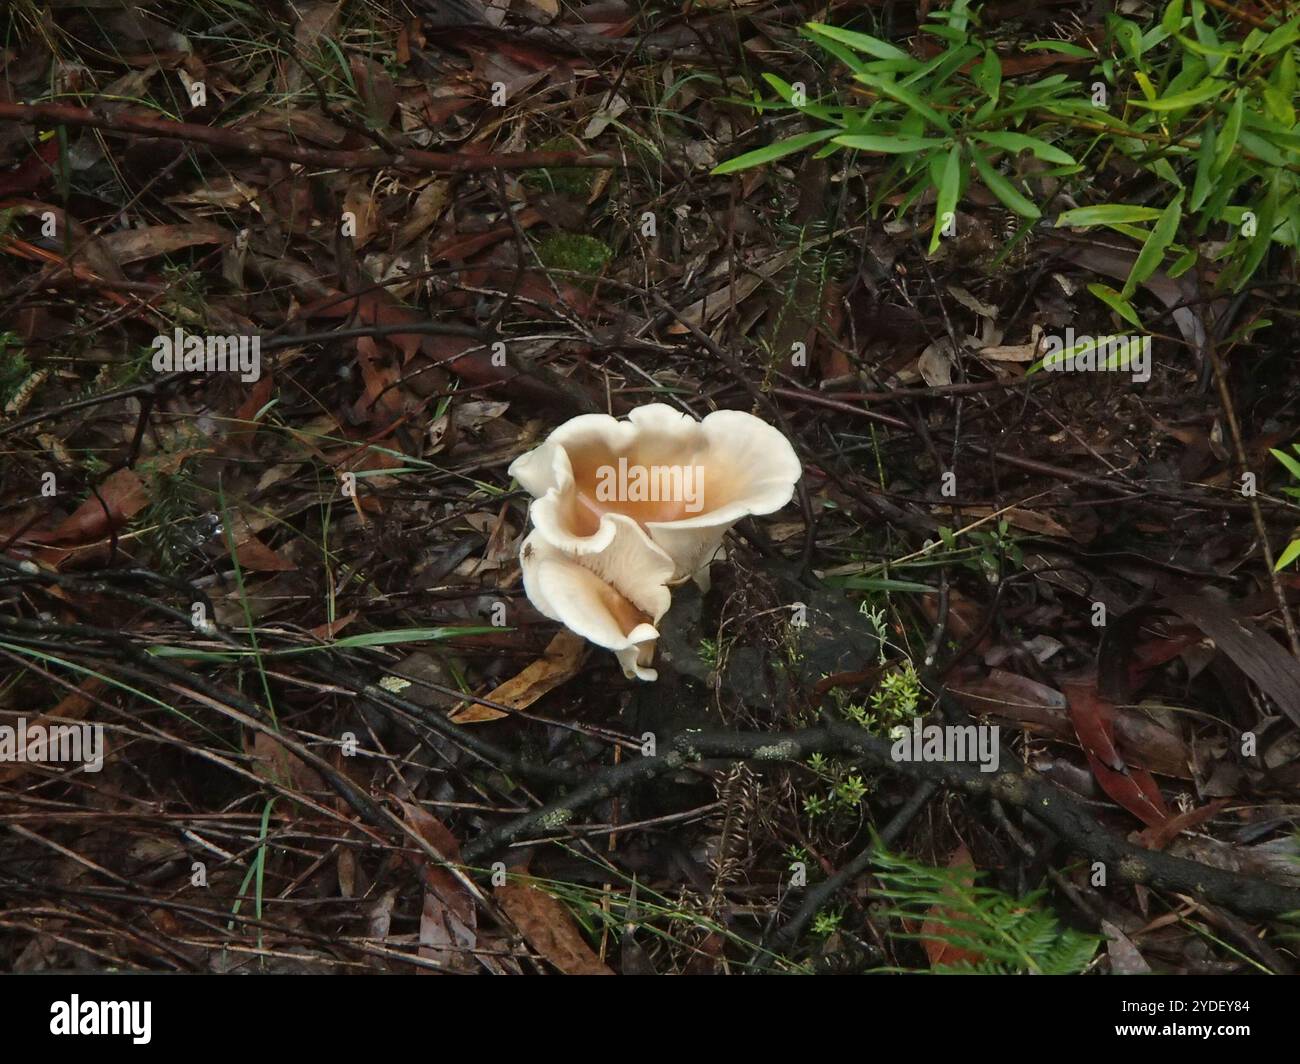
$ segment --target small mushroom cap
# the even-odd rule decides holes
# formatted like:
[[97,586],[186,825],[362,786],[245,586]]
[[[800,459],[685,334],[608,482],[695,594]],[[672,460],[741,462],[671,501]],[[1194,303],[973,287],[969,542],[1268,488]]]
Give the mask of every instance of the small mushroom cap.
[[625,569],[618,576],[629,581],[635,600],[576,559],[556,549],[535,531],[527,537],[521,549],[521,564],[527,597],[542,614],[561,623],[590,642],[615,652],[627,676],[653,681],[658,673],[649,667],[659,633],[655,626],[668,608],[670,594],[662,579],[666,566],[661,564],[657,570],[643,573],[644,579],[637,580],[633,571]]

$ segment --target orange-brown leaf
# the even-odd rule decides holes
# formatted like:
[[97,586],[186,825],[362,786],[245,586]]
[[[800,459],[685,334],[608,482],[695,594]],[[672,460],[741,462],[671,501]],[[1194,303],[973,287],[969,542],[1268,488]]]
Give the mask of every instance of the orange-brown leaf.
[[1147,770],[1127,764],[1115,747],[1113,736],[1114,706],[1099,696],[1094,681],[1063,684],[1062,688],[1068,703],[1070,718],[1093,773],[1102,789],[1119,804],[1150,827],[1162,824],[1169,819],[1169,813],[1155,780]]
[[560,902],[540,889],[525,883],[511,882],[495,889],[494,896],[533,948],[562,973],[572,975],[610,975],[614,974],[596,955],[583,938],[571,915]]

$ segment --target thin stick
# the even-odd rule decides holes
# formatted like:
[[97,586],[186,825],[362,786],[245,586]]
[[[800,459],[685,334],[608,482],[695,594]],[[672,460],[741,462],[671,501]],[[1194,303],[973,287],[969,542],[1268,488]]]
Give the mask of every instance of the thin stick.
[[61,104],[24,104],[0,102],[0,120],[94,128],[117,134],[133,134],[199,143],[226,153],[271,158],[312,167],[349,170],[376,169],[386,167],[446,173],[466,173],[493,170],[519,170],[552,167],[618,168],[622,165],[615,156],[575,152],[536,151],[500,154],[438,153],[408,148],[392,154],[382,149],[348,150],[307,147],[263,135],[260,131],[177,122],[151,116],[114,113]]

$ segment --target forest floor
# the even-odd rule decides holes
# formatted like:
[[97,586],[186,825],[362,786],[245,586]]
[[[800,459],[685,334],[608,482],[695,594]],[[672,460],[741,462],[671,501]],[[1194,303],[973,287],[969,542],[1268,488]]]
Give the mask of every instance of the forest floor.
[[[1043,120],[1034,129],[1079,165],[1009,151],[990,177],[964,139],[919,168],[902,148],[788,152],[730,172],[716,167],[824,122],[802,99],[881,105],[801,25],[847,26],[927,61],[970,31],[934,5],[735,2],[298,2],[54,6],[14,0],[0,48],[0,929],[0,970],[683,972],[934,970],[1245,973],[1296,969],[1293,914],[1300,911],[1300,709],[1295,572],[1276,564],[1300,525],[1288,448],[1297,428],[1295,216],[1268,238],[1240,284],[1217,283],[1227,231],[1190,227],[1196,159],[1167,108],[1123,144]],[[530,503],[506,468],[569,417],[657,402],[694,415],[743,409],[785,432],[804,466],[792,505],[735,526],[706,595],[683,591],[661,626],[660,680],[644,683],[529,604],[517,561]],[[945,72],[991,93],[1138,84],[1105,64],[1127,31],[1110,4],[983,7],[976,51]],[[998,768],[898,758],[898,729],[916,721],[974,728],[1001,745]],[[1039,368],[1049,337],[1136,333],[1146,366],[1058,373]],[[98,764],[5,756],[4,732],[65,724],[103,738]],[[241,371],[199,371],[159,355],[184,336],[251,338]],[[1212,5],[1219,38],[1247,46],[1283,23],[1265,6]],[[1240,185],[1262,189],[1268,225],[1287,216],[1298,166]],[[1111,228],[1053,224],[1063,211],[1110,203],[1147,205]],[[1276,37],[1269,113],[1286,118],[1294,38]],[[1155,183],[1166,171],[1187,180],[1187,216],[1172,217]],[[1121,5],[1145,33],[1171,17],[1162,6]],[[1268,153],[1238,107],[1244,162]],[[1204,252],[1194,269],[1172,265],[1179,245]],[[1174,146],[1154,178],[1142,153]]]

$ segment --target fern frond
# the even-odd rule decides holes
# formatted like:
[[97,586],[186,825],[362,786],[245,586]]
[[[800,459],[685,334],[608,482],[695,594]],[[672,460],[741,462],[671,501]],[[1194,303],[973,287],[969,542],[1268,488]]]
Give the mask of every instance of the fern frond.
[[1046,892],[1039,889],[1020,899],[979,882],[971,869],[937,869],[878,848],[873,864],[881,895],[888,903],[884,914],[909,926],[927,925],[925,934],[905,931],[891,932],[896,939],[941,941],[982,959],[941,965],[929,969],[936,973],[1033,974],[1079,974],[1087,968],[1100,943],[1100,939],[1060,925],[1054,914],[1042,904]]

